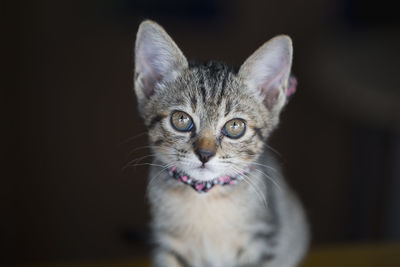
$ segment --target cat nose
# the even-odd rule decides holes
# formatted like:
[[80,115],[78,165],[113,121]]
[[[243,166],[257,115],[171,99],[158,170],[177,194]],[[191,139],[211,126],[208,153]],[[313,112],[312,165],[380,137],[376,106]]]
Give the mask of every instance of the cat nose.
[[195,152],[198,157],[203,164],[204,164],[209,161],[209,159],[215,155],[215,151],[204,149],[196,149]]

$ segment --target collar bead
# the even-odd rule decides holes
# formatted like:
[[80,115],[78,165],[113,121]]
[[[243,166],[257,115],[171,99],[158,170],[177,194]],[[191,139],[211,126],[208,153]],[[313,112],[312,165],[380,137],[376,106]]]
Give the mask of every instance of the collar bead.
[[219,185],[223,186],[228,185],[235,185],[249,173],[252,167],[250,166],[241,171],[237,174],[233,176],[229,176],[227,175],[215,178],[211,180],[205,181],[197,180],[192,178],[188,175],[179,170],[174,166],[168,170],[169,175],[175,179],[183,183],[188,185],[193,188],[196,192],[201,193],[205,193],[212,189],[214,186]]

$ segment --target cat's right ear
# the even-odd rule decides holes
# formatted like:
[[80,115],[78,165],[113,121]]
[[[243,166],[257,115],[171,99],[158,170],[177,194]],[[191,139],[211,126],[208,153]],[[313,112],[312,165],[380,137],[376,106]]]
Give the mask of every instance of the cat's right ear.
[[137,34],[135,46],[135,74],[134,78],[135,90],[140,106],[141,106],[158,90],[162,89],[162,85],[175,79],[183,69],[188,68],[188,62],[176,44],[160,25],[150,20],[146,20],[140,24]]

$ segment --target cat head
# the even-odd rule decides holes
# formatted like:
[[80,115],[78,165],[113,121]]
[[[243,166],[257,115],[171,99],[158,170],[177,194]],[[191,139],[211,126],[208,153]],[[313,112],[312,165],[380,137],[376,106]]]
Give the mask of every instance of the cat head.
[[289,36],[278,36],[265,43],[248,58],[237,71],[222,63],[212,61],[204,64],[195,64],[189,63],[179,48],[161,26],[151,21],[145,21],[139,26],[135,47],[135,72],[134,81],[139,111],[147,126],[151,145],[158,159],[165,164],[173,165],[198,180],[207,180],[224,175],[233,175],[256,160],[262,152],[266,139],[279,122],[279,113],[286,102],[292,58],[292,44]]

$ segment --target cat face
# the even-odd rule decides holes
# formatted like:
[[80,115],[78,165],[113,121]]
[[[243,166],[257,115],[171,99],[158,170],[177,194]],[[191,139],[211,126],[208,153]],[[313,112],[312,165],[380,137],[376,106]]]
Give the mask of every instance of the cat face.
[[204,64],[189,64],[177,46],[161,27],[152,22],[146,21],[141,24],[137,37],[135,51],[135,88],[141,114],[148,128],[151,145],[158,159],[167,166],[174,166],[198,180],[208,180],[225,175],[234,175],[256,160],[263,150],[264,141],[278,122],[280,111],[286,100],[286,93],[291,61],[291,45],[289,37],[278,37],[265,44],[250,57],[237,72],[223,63],[211,62]]
[[[150,141],[158,157],[165,163],[171,163],[190,175],[199,179],[209,179],[239,171],[255,159],[261,153],[264,139],[268,132],[268,120],[269,112],[263,103],[262,99],[243,90],[245,86],[239,77],[225,65],[213,62],[206,65],[191,66],[181,74],[178,78],[166,85],[164,90],[157,91],[144,109],[144,119],[148,122]],[[210,67],[218,70],[210,71]]]

